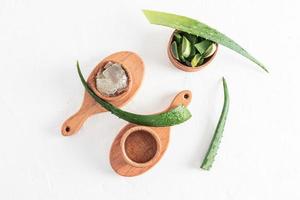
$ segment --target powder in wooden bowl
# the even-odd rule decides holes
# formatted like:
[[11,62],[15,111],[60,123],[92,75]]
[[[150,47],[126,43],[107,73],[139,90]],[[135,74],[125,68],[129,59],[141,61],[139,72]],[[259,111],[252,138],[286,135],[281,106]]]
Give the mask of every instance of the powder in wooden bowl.
[[133,161],[139,163],[145,163],[151,160],[155,155],[157,151],[157,143],[154,137],[148,132],[143,130],[139,130],[132,133],[128,136],[125,142],[125,150],[128,157]]

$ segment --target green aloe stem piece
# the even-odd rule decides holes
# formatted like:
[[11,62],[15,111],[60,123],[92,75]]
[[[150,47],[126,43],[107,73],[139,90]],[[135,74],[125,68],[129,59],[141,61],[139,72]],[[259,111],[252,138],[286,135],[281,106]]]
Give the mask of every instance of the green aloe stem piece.
[[182,37],[179,33],[175,32],[174,35],[175,40],[178,44],[181,43]]
[[229,108],[229,97],[227,85],[225,78],[223,77],[222,79],[223,83],[224,99],[223,108],[216,128],[208,150],[202,163],[201,168],[205,170],[209,170],[211,168],[218,150],[223,134],[224,128],[226,121],[227,116]]
[[213,42],[212,42],[208,40],[205,40],[201,42],[194,45],[198,52],[202,55],[205,53],[206,53],[207,49],[212,45],[213,45]]
[[189,40],[184,36],[182,38],[181,50],[182,54],[183,57],[188,58],[191,52],[191,44]]
[[173,41],[171,45],[171,50],[173,54],[174,57],[178,60],[180,60],[178,52],[178,49],[176,41]]
[[184,122],[191,118],[191,114],[188,109],[184,106],[180,105],[173,109],[163,113],[148,115],[141,115],[124,111],[116,107],[108,102],[97,96],[94,92],[89,86],[85,80],[81,72],[78,61],[77,62],[77,70],[81,81],[86,90],[95,100],[98,103],[104,108],[120,118],[129,122],[140,125],[156,127],[164,127],[176,125]]
[[203,60],[203,59],[202,55],[198,53],[198,55],[197,53],[191,61],[191,66],[194,67],[195,67],[202,64]]
[[264,71],[268,72],[267,68],[259,61],[250,54],[243,48],[233,40],[222,33],[213,28],[212,28],[205,24],[194,19],[183,16],[173,14],[169,13],[155,11],[149,10],[142,10],[150,23],[165,26],[172,28],[198,36],[199,36],[217,43],[229,48],[252,61],[262,68]]

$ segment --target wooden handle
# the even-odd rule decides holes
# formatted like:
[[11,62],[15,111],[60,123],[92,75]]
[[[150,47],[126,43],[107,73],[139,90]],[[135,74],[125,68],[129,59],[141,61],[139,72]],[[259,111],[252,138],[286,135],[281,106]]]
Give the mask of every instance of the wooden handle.
[[86,108],[82,108],[76,113],[69,118],[63,123],[61,131],[62,135],[67,136],[73,135],[75,133],[80,129],[88,117],[98,112],[97,111],[95,108],[96,105],[87,109]]
[[183,90],[185,91],[182,91],[176,95],[171,104],[167,110],[169,110],[175,108],[180,105],[184,105],[186,108],[190,103],[192,98],[192,94],[191,91],[187,90]]
[[[137,91],[141,84],[143,78],[144,70],[144,64],[141,58],[136,54],[132,52],[126,51],[121,51],[123,52],[118,52],[111,55],[102,60],[94,69],[89,76],[87,82],[97,95],[101,97],[112,104],[117,107],[121,107],[127,103],[134,95]],[[99,70],[103,68],[108,61],[115,62],[121,64],[127,72],[130,79],[131,80],[128,87],[128,90],[129,91],[115,97],[106,97],[100,94],[97,90],[95,84],[95,77]],[[106,112],[106,110],[91,97],[88,92],[85,92],[84,99],[81,107],[79,111],[64,122],[61,131],[63,136],[69,136],[77,132],[83,124],[86,119],[90,116],[97,113]]]
[[89,117],[94,114],[102,112],[105,112],[106,110],[98,104],[96,102],[89,94],[90,93],[86,92],[84,94],[84,99],[80,109],[79,110],[79,111],[67,119],[63,124],[61,130],[62,135],[67,136],[69,136],[75,134],[82,126],[87,119]]

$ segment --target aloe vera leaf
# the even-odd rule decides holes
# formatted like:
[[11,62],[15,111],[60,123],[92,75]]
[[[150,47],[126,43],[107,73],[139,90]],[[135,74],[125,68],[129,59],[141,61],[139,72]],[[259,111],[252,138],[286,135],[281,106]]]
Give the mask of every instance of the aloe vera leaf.
[[217,126],[215,130],[214,135],[211,142],[208,150],[202,163],[201,168],[205,170],[209,170],[211,168],[218,150],[223,134],[224,128],[226,121],[227,116],[229,108],[229,97],[227,85],[225,78],[223,77],[222,79],[223,83],[224,99],[223,108]]
[[213,55],[216,50],[216,44],[214,43],[212,43],[207,49],[204,54],[203,57],[206,58],[207,58]]
[[174,57],[178,60],[180,60],[179,57],[178,53],[178,49],[176,41],[173,41],[171,45],[171,50]]
[[180,105],[175,108],[163,113],[148,115],[142,115],[136,114],[121,110],[108,102],[97,96],[91,88],[89,87],[82,74],[79,65],[78,61],[77,63],[77,70],[81,81],[86,90],[95,100],[98,103],[104,108],[120,118],[129,122],[140,125],[156,127],[164,127],[176,125],[184,122],[191,118],[191,114],[189,110],[184,106]]
[[199,54],[196,54],[193,58],[191,62],[191,66],[194,67],[198,66],[198,62],[199,63],[201,59],[203,59],[201,54],[197,53]]
[[182,35],[181,37],[180,33],[176,32],[174,34],[174,38],[177,43],[180,44],[182,40]]
[[142,10],[150,23],[169,27],[185,32],[202,37],[222,45],[234,51],[247,58],[255,63],[268,73],[268,71],[264,65],[250,54],[238,44],[230,38],[213,28],[209,27],[209,26],[194,19],[182,16],[169,13],[155,11],[149,10]]
[[191,44],[188,39],[184,36],[183,35],[181,47],[182,56],[186,58],[190,55],[191,49]]
[[201,42],[194,45],[198,52],[202,55],[206,52],[209,47],[214,43],[208,40],[205,40]]

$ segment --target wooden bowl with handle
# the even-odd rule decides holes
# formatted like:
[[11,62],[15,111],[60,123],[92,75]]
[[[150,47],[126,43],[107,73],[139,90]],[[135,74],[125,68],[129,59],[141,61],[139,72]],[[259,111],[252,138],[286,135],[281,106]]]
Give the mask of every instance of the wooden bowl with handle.
[[[144,72],[144,64],[141,58],[135,53],[127,51],[121,51],[113,54],[103,59],[94,69],[89,76],[87,82],[93,91],[100,97],[111,103],[117,107],[121,107],[127,103],[134,95],[140,87],[143,78]],[[121,64],[126,73],[128,77],[128,85],[125,91],[115,96],[107,96],[100,93],[96,88],[96,76],[99,71],[103,70],[104,67],[109,61]],[[79,130],[87,119],[92,115],[103,112],[107,111],[91,97],[89,93],[85,91],[84,96],[83,102],[78,112],[77,112],[65,121],[62,126],[61,131],[62,135],[67,136],[73,135],[75,133]]]
[[[130,123],[120,130],[112,145],[110,153],[110,162],[112,167],[115,172],[122,176],[130,177],[139,175],[145,172],[155,165],[162,157],[166,150],[168,146],[169,141],[170,127],[154,127],[142,126]],[[188,106],[191,101],[192,94],[189,90],[185,90],[176,95],[176,96],[169,107],[166,110],[172,109],[180,105]]]

